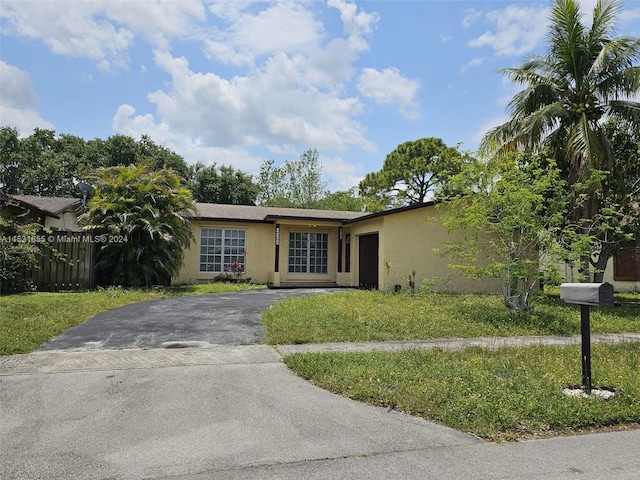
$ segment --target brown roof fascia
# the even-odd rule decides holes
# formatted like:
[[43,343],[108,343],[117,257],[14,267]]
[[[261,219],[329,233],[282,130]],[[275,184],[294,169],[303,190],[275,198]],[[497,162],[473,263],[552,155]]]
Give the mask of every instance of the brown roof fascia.
[[270,224],[275,223],[280,220],[311,221],[315,221],[332,222],[341,224],[345,223],[346,219],[334,218],[330,218],[319,216],[293,216],[269,214],[261,219],[247,219],[223,217],[211,217],[196,215],[193,218],[194,220],[207,221],[233,222],[238,223],[265,223]]
[[342,223],[347,224],[356,223],[361,221],[373,219],[383,217],[389,215],[413,210],[427,207],[432,206],[441,202],[433,201],[423,202],[425,203],[414,204],[410,205],[393,209],[377,212],[361,217],[353,219],[346,220]]
[[219,222],[242,223],[274,223],[273,221],[265,219],[244,219],[240,218],[218,217],[212,217],[196,215],[190,218],[193,220],[202,221],[209,221],[213,222],[215,221]]
[[326,217],[320,216],[312,216],[278,215],[270,214],[265,217],[265,221],[268,220],[274,221],[281,220],[309,221],[317,221],[330,222],[344,224],[347,219],[335,218]]

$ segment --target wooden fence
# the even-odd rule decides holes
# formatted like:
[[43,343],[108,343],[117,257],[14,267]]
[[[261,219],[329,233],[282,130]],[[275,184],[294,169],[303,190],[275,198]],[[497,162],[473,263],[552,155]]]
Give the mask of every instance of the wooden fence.
[[[40,243],[39,267],[23,272],[23,278],[31,281],[34,287],[39,291],[46,291],[50,292],[59,291],[94,289],[96,285],[94,268],[97,248],[92,236],[81,232],[54,232],[53,234],[43,233],[41,238],[46,238],[45,242]],[[12,285],[3,284],[2,289],[3,293],[9,293],[13,291]]]

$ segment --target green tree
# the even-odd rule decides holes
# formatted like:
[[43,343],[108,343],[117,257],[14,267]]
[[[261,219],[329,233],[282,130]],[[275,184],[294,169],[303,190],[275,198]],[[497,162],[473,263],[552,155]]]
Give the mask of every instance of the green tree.
[[191,243],[194,235],[188,222],[193,213],[193,201],[191,193],[183,184],[181,179],[171,168],[152,171],[145,165],[132,165],[99,169],[91,178],[97,190],[89,202],[87,212],[79,218],[85,224],[84,229],[98,235],[106,235],[106,241],[99,246],[96,268],[104,284],[130,286],[148,286],[168,283],[180,270],[183,260],[183,252]]
[[640,234],[640,217],[638,213],[638,206],[640,202],[640,130],[632,128],[627,123],[611,117],[603,125],[603,129],[610,142],[613,155],[613,162],[611,172],[594,172],[594,177],[598,174],[601,179],[599,193],[594,200],[596,212],[592,221],[596,230],[599,234],[594,242],[595,248],[599,249],[599,255],[593,259],[592,264],[595,269],[593,277],[595,282],[601,282],[609,258],[619,252],[628,242]]
[[[74,183],[74,176],[77,165],[76,159],[72,157],[60,157],[61,144],[52,130],[35,129],[31,135],[23,139],[19,138],[17,130],[4,127],[0,134],[0,182],[5,193],[14,194],[25,194],[55,196],[75,196],[77,192]],[[64,144],[71,143],[71,136],[62,140]]]
[[[504,157],[494,157],[485,162],[466,165],[460,173],[451,179],[458,192],[440,205],[444,208],[443,224],[450,232],[457,231],[464,233],[464,240],[447,242],[436,252],[457,262],[452,266],[470,278],[495,278],[500,282],[504,303],[511,313],[531,310],[532,294],[540,278],[540,272],[544,267],[553,268],[555,258],[567,259],[567,253],[555,239],[561,233],[569,205],[564,182],[554,161],[524,153],[514,153]],[[541,265],[539,261],[541,256],[547,257],[547,264]]]
[[188,179],[190,174],[190,169],[183,157],[163,146],[157,145],[151,138],[146,135],[142,135],[141,139],[137,142],[139,147],[139,159],[137,163],[144,163],[150,166],[152,170],[159,170],[166,167],[171,169],[184,179]]
[[592,265],[600,270],[616,249],[607,247],[612,216],[618,215],[613,205],[605,205],[597,200],[603,193],[603,185],[611,183],[615,165],[615,155],[608,132],[602,125],[605,118],[617,119],[636,131],[640,129],[640,104],[631,98],[640,91],[640,39],[627,36],[614,36],[615,23],[620,11],[620,1],[599,0],[593,11],[593,22],[590,28],[583,26],[578,0],[557,0],[552,11],[548,38],[549,48],[546,54],[529,57],[520,67],[501,70],[508,78],[524,87],[508,104],[510,120],[487,133],[482,145],[501,154],[523,148],[551,148],[563,178],[572,194],[572,221],[578,232],[593,238],[591,254],[584,257],[583,269],[587,273]]
[[402,143],[386,157],[383,167],[380,171],[367,174],[359,185],[360,195],[366,198],[372,210],[377,210],[405,205],[424,203],[440,187],[447,184],[447,179],[460,170],[463,162],[463,156],[457,148],[447,146],[441,139],[431,137]]
[[258,203],[265,206],[271,206],[297,208],[318,208],[319,202],[326,194],[327,183],[322,180],[322,168],[318,161],[318,151],[309,149],[303,153],[298,161],[288,161],[276,168],[274,160],[265,161],[261,166],[257,182],[259,192],[258,197]]
[[28,137],[20,138],[17,130],[4,126],[0,131],[0,187],[5,193],[50,196],[78,196],[77,182],[101,167],[137,165],[142,164],[148,165],[152,170],[159,170],[165,167],[171,168],[185,179],[189,177],[190,169],[181,156],[155,143],[145,135],[138,141],[124,135],[114,135],[106,140],[96,139],[86,142],[81,138],[73,135],[63,134],[57,136],[53,130],[36,129]]
[[152,170],[159,170],[165,167],[170,168],[184,179],[188,178],[189,174],[189,167],[181,156],[173,152],[162,146],[157,145],[151,138],[145,135],[138,141],[129,136],[119,134],[109,137],[105,142],[98,142],[94,145],[103,153],[95,156],[101,160],[100,166],[108,167],[113,166],[122,166],[146,164]]
[[23,160],[21,143],[18,130],[14,128],[6,127],[0,128],[0,189],[6,193],[11,194],[21,193],[21,184],[22,172],[20,167]]
[[325,210],[346,211],[358,211],[360,212],[365,211],[365,200],[357,195],[356,187],[352,187],[351,189],[326,193],[324,197],[318,202],[317,208]]
[[258,193],[258,187],[254,182],[252,176],[228,166],[219,166],[215,164],[207,166],[199,162],[191,170],[191,188],[195,201],[200,202],[223,204],[248,205],[255,205]]

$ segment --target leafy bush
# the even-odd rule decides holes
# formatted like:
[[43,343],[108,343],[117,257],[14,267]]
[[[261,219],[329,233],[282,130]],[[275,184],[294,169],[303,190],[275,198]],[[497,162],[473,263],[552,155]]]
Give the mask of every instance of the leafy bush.
[[35,238],[40,226],[36,223],[28,223],[25,214],[10,216],[6,218],[0,216],[0,291],[4,293],[11,292],[21,292],[33,290],[33,284],[30,276],[24,274],[38,266],[38,256],[40,252],[39,244],[31,240]]

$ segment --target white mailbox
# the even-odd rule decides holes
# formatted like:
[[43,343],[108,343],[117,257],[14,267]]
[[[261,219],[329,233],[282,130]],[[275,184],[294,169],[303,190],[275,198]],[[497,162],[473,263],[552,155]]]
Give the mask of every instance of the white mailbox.
[[560,288],[560,298],[566,302],[575,304],[595,306],[614,306],[614,295],[613,286],[609,283],[563,283]]

